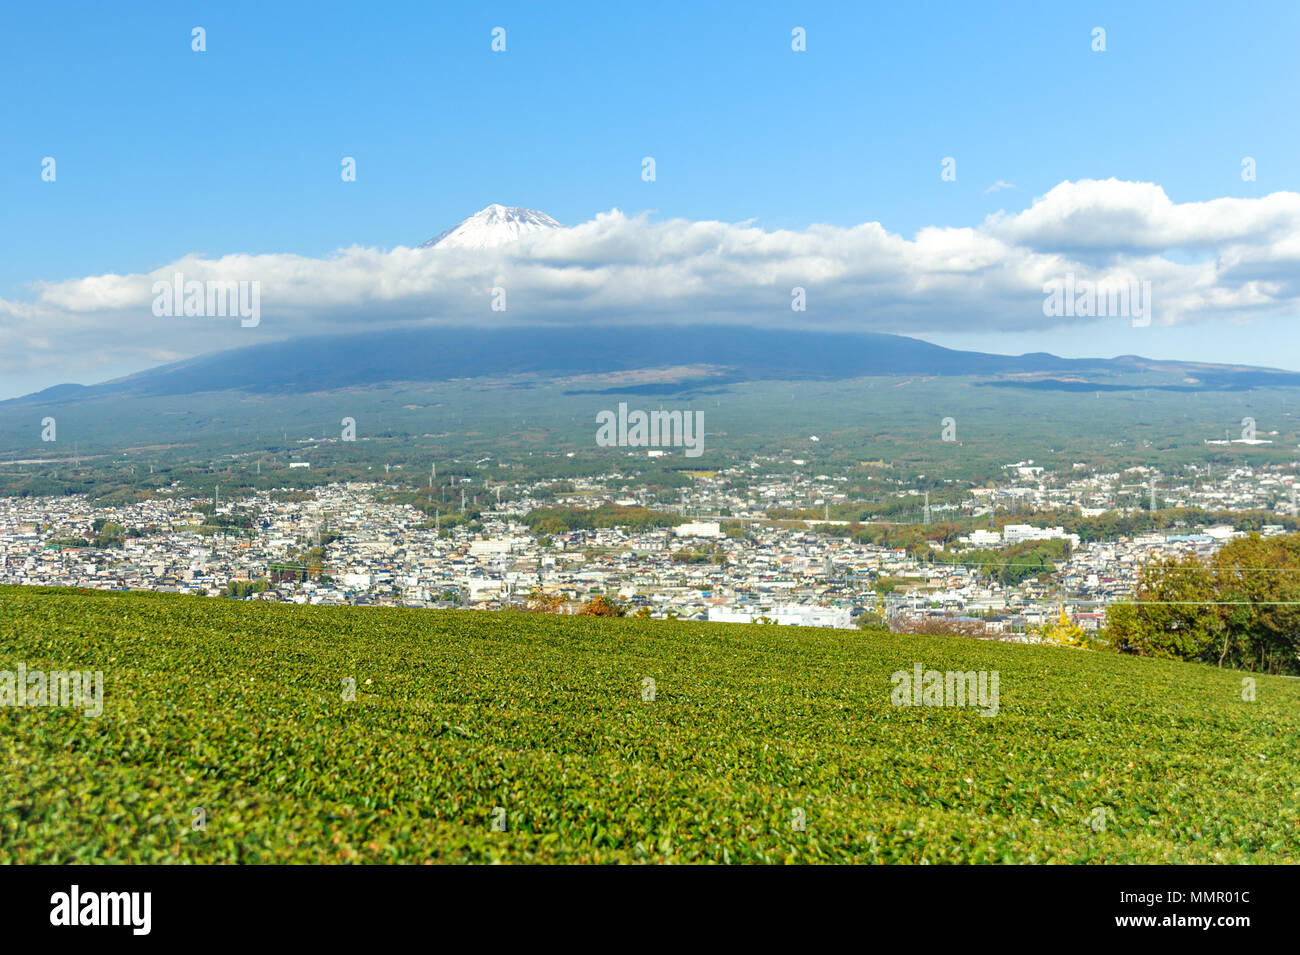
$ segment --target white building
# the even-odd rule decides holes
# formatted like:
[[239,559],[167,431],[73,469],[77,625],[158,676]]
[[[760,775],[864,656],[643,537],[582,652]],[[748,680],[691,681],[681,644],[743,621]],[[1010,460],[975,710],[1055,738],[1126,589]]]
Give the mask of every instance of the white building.
[[679,537],[709,537],[714,538],[722,536],[720,522],[692,522],[679,525],[674,528],[675,535]]
[[1070,541],[1072,547],[1078,547],[1080,540],[1079,536],[1075,534],[1065,534],[1063,527],[1039,528],[1025,524],[1009,524],[1004,526],[1003,531],[1004,541],[1009,545],[1020,543],[1025,541],[1062,539]]

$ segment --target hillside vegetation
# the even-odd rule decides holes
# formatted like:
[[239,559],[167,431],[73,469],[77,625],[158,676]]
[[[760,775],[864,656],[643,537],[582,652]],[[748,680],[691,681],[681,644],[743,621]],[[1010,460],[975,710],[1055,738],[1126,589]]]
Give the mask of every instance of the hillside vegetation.
[[[0,709],[0,862],[371,862],[530,861],[717,862],[1298,862],[1300,853],[1300,682],[1195,664],[947,637],[505,613],[294,607],[212,598],[0,587],[0,668],[103,670],[107,684],[102,717],[52,707]],[[891,673],[925,669],[999,671],[999,702],[993,717],[969,707],[893,706]],[[201,807],[207,828],[192,828]]]

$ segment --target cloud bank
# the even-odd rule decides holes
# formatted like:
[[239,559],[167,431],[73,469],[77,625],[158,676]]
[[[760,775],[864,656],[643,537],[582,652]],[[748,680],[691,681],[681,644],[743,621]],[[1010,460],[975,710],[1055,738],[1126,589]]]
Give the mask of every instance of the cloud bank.
[[[34,283],[26,300],[0,300],[0,374],[59,369],[57,380],[96,380],[96,368],[146,365],[273,339],[428,323],[490,325],[733,322],[754,325],[926,334],[1024,331],[1082,319],[1044,317],[1044,287],[1068,274],[1099,283],[1151,282],[1154,327],[1200,321],[1231,323],[1300,312],[1300,193],[1278,192],[1259,198],[1173,203],[1158,184],[1111,180],[1064,181],[1020,212],[994,214],[974,228],[927,227],[908,239],[875,222],[849,227],[814,225],[800,231],[766,231],[752,225],[678,219],[659,222],[614,210],[569,228],[531,234],[507,245],[486,249],[346,248],[322,259],[286,254],[185,257],[151,272]],[[155,316],[155,284],[178,274],[200,282],[259,282],[261,315],[256,327],[242,327],[238,318]],[[804,290],[805,311],[792,311],[795,288]]]

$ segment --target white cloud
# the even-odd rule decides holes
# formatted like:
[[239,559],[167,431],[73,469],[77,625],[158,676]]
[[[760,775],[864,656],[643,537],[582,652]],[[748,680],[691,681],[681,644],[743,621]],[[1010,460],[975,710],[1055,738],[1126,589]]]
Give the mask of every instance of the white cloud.
[[[0,375],[58,367],[60,380],[94,380],[102,368],[148,367],[161,355],[184,356],[279,338],[420,323],[497,324],[730,321],[751,324],[920,333],[1010,331],[1041,328],[1055,320],[1043,318],[1043,285],[1068,273],[1095,280],[1150,280],[1156,326],[1201,320],[1231,322],[1264,315],[1295,314],[1300,300],[1300,193],[1280,192],[1260,198],[1174,203],[1158,185],[1112,180],[1063,182],[1019,213],[998,212],[973,228],[927,227],[907,239],[874,222],[848,227],[825,225],[767,232],[753,225],[677,219],[659,222],[613,210],[570,228],[527,235],[515,243],[487,250],[348,247],[320,260],[292,254],[189,256],[149,273],[95,276],[33,285],[29,299],[0,301]],[[261,319],[257,328],[241,328],[238,319],[154,317],[152,283],[178,272],[188,279],[261,282]],[[791,312],[791,288],[807,289],[807,312]],[[508,310],[491,311],[493,286],[506,288]]]
[[984,190],[984,195],[988,195],[1006,189],[1014,189],[1017,187],[1014,184],[1008,183],[1002,180],[998,180]]
[[1221,198],[1205,202],[1174,203],[1158,184],[1110,180],[1065,181],[1034,201],[1029,209],[1015,214],[998,213],[985,221],[984,229],[1017,244],[1064,250],[1094,249],[1115,253],[1133,249],[1164,251],[1180,249],[1220,249],[1234,245],[1267,246],[1288,240],[1294,243],[1300,234],[1300,193],[1280,192],[1256,199]]

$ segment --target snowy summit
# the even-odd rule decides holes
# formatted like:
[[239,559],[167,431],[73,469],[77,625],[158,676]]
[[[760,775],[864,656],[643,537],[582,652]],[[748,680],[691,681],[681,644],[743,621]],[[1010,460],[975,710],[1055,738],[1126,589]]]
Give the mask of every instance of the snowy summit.
[[419,248],[429,248],[434,246],[479,249],[495,247],[514,241],[523,235],[549,229],[562,228],[559,222],[542,212],[520,207],[508,207],[497,204],[492,204],[450,229],[421,244]]

